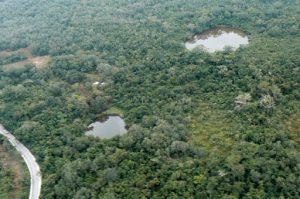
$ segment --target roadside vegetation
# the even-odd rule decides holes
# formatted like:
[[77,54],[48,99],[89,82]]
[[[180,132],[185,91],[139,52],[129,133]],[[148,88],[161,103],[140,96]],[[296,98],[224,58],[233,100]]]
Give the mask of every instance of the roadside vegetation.
[[9,199],[13,198],[18,199],[24,199],[28,198],[30,186],[30,178],[29,173],[26,166],[21,157],[10,144],[6,142],[4,138],[1,137],[0,140],[0,199]]

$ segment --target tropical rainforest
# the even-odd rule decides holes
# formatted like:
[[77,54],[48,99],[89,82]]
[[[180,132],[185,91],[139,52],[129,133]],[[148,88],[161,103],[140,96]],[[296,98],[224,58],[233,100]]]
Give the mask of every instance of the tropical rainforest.
[[[114,199],[125,198],[136,199],[149,198],[153,199],[164,198],[261,199],[266,198],[295,199],[300,198],[300,1],[290,0],[97,0],[54,0],[50,1],[28,0],[0,0],[0,122],[31,150],[41,167],[43,179],[41,199]],[[218,26],[223,26],[241,29],[248,34],[251,43],[234,51],[230,49],[213,53],[198,49],[190,51],[184,48],[184,42],[196,34]],[[120,112],[128,125],[128,133],[111,139],[102,139],[84,135],[88,125],[103,115],[112,112]],[[51,57],[43,64],[31,63],[29,59]],[[105,82],[105,85],[93,86],[94,81]],[[5,173],[0,170],[1,179]]]

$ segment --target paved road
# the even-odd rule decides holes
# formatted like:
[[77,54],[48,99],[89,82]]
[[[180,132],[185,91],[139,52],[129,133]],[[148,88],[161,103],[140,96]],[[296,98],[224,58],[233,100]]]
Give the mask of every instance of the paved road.
[[42,179],[39,166],[36,161],[35,158],[29,150],[21,143],[9,132],[0,124],[0,134],[4,135],[9,141],[18,151],[21,155],[26,163],[30,173],[31,179],[31,183],[29,199],[38,199],[40,194],[41,188]]

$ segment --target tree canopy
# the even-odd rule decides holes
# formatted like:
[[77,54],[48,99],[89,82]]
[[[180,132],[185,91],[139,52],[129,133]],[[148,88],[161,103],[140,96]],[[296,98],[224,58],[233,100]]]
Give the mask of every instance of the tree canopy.
[[[300,198],[300,140],[299,136],[300,114],[300,26],[300,2],[289,0],[176,0],[169,1],[155,0],[101,0],[67,0],[61,1],[5,0],[0,3],[0,123],[14,133],[18,139],[31,149],[41,167],[43,177],[42,198],[88,199],[105,198],[221,198],[225,199],[244,198]],[[196,49],[190,52],[184,48],[184,42],[194,35],[220,25],[244,30],[250,38],[250,44],[233,51],[229,49],[214,53]],[[84,136],[88,125],[112,110],[120,110],[129,128],[127,134],[109,139],[102,139]],[[46,67],[38,68],[33,63],[16,68],[8,68],[3,66],[27,58],[15,52],[21,48],[26,48],[35,56],[49,55],[52,59]],[[105,84],[93,87],[95,80]]]

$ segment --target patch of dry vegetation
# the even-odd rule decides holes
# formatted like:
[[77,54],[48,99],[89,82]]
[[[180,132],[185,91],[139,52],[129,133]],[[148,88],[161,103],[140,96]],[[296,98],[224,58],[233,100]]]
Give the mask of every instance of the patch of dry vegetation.
[[234,144],[234,140],[231,134],[233,127],[230,121],[226,118],[225,113],[214,109],[206,104],[201,103],[198,107],[196,113],[192,116],[192,120],[190,128],[190,134],[189,141],[192,143],[202,147],[213,153],[215,152],[216,154],[221,153],[226,153],[230,152],[231,148]]
[[9,179],[10,181],[9,186],[11,186],[11,192],[6,196],[9,198],[21,198],[22,192],[22,181],[24,180],[24,176],[21,163],[20,162],[20,161],[15,158],[6,150],[4,146],[0,144],[0,158],[1,162],[0,163],[3,168],[6,168],[7,172],[9,173],[11,178]]
[[26,60],[9,64],[4,65],[4,69],[6,70],[11,69],[16,69],[24,67],[24,65],[29,64],[33,64],[35,65],[37,69],[41,69],[45,67],[49,62],[51,60],[51,56],[41,56],[33,57],[31,52],[30,49],[26,48],[22,48],[15,51],[2,51],[0,52],[0,56],[5,57],[5,56],[9,56],[15,54],[24,54],[27,58]]
[[284,123],[284,128],[288,130],[291,134],[292,139],[295,143],[298,149],[300,149],[300,114],[296,114],[292,116]]

